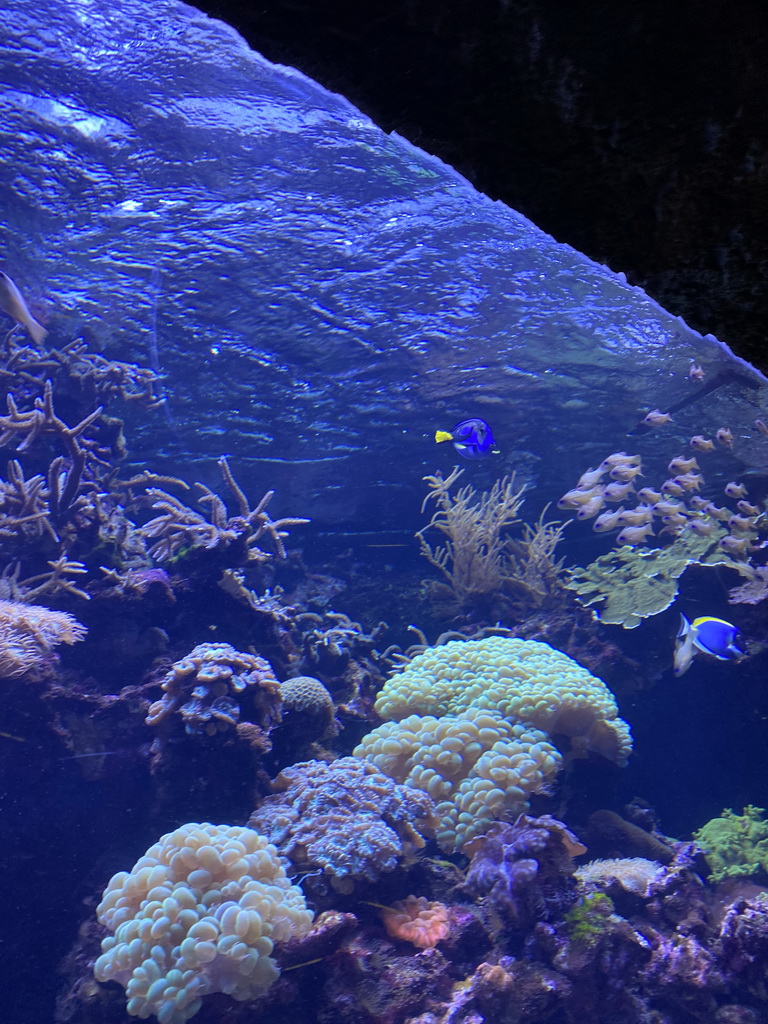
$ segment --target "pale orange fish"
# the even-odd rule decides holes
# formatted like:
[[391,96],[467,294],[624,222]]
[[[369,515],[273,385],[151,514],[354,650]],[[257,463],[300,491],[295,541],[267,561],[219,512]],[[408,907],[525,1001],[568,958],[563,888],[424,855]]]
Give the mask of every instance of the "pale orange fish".
[[717,430],[716,434],[716,438],[718,442],[727,447],[732,447],[734,439],[732,431],[728,428],[722,427]]
[[695,435],[690,440],[690,445],[694,448],[702,452],[715,450],[715,445],[713,441],[701,435]]
[[700,382],[704,379],[704,371],[702,367],[694,362],[691,363],[688,373],[688,377],[691,381]]
[[694,519],[687,522],[687,528],[693,532],[705,536],[707,536],[711,534],[714,528],[714,524],[701,519]]
[[737,503],[737,508],[746,515],[753,516],[758,516],[760,512],[760,508],[744,500],[739,500]]
[[727,496],[734,498],[746,498],[748,491],[744,484],[738,484],[732,480],[725,486],[724,491]]
[[653,510],[648,506],[640,505],[635,508],[623,511],[619,516],[619,520],[622,524],[632,526],[642,526],[651,522],[653,517]]
[[616,465],[621,463],[629,465],[638,466],[641,464],[641,457],[638,455],[629,455],[624,452],[616,452],[606,457],[601,464],[601,468],[604,472]]
[[620,525],[619,520],[621,515],[624,511],[623,505],[615,511],[607,511],[600,514],[596,519],[593,525],[593,530],[600,533],[610,531],[614,529],[618,529]]
[[604,488],[602,493],[605,500],[609,502],[618,502],[624,500],[627,496],[634,488],[632,482],[630,481],[626,483],[613,483],[609,484]]
[[685,491],[684,487],[674,479],[667,479],[662,485],[661,489],[663,494],[667,495],[680,496],[684,495]]
[[687,458],[680,456],[672,459],[668,465],[668,471],[671,473],[677,473],[681,472],[686,473],[696,470],[700,468],[695,457]]
[[588,501],[580,506],[576,516],[577,519],[582,520],[590,519],[596,515],[604,505],[604,499],[602,495],[598,494]]
[[653,528],[649,525],[643,526],[627,526],[617,535],[617,543],[622,544],[635,545],[641,543],[649,537],[653,535]]
[[660,426],[672,422],[672,416],[668,413],[664,413],[657,409],[654,409],[645,416],[642,422],[648,426]]
[[19,324],[24,326],[37,345],[41,344],[48,332],[31,314],[24,299],[15,283],[6,273],[0,271],[0,307]]
[[593,487],[598,484],[602,477],[604,472],[599,466],[597,469],[591,469],[582,474],[577,483],[577,489],[586,490]]
[[720,540],[720,547],[727,552],[731,554],[739,554],[746,555],[753,549],[749,538],[736,538],[730,535],[727,535]]
[[643,502],[652,505],[663,499],[660,491],[656,491],[649,487],[645,487],[637,491],[637,497]]

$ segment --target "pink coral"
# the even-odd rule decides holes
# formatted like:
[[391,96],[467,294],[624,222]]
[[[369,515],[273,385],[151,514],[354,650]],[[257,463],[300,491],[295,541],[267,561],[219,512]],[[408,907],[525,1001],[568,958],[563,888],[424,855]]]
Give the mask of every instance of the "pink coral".
[[383,908],[381,916],[387,932],[391,937],[405,940],[422,949],[434,947],[438,942],[447,937],[449,931],[448,910],[444,904],[427,900],[410,894],[405,900],[399,901],[389,908]]

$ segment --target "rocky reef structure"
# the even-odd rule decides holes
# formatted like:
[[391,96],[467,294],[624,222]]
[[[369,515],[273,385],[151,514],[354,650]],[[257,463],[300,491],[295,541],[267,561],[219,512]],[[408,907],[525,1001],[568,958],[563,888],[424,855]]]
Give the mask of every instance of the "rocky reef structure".
[[41,674],[54,660],[54,648],[61,643],[72,644],[85,639],[87,630],[73,615],[41,606],[10,601],[0,600],[0,678],[12,678],[23,675],[32,676]]
[[148,725],[156,726],[178,711],[187,733],[208,735],[234,728],[240,719],[240,700],[248,693],[250,718],[267,730],[280,718],[280,686],[269,663],[263,657],[236,651],[230,644],[199,644],[185,657],[174,663],[162,681],[163,697],[150,706],[146,719]]
[[586,852],[586,848],[565,825],[547,814],[536,818],[521,814],[513,824],[496,821],[488,830],[465,847],[465,852],[472,857],[464,885],[471,894],[484,897],[484,902],[499,914],[506,929],[510,926],[519,929],[532,927],[537,920],[551,920],[563,915],[574,902],[576,889],[573,858]]
[[356,880],[374,881],[425,846],[425,837],[433,832],[434,806],[429,796],[406,786],[398,785],[371,765],[356,758],[346,757],[327,764],[317,761],[303,762],[283,770],[273,783],[273,794],[266,797],[250,818],[248,825],[267,837],[300,871],[325,873],[338,891],[349,891]]
[[275,944],[310,931],[313,917],[300,890],[289,881],[273,846],[251,829],[221,825],[189,823],[162,837],[130,870],[113,876],[97,909],[98,920],[114,934],[105,938],[93,971],[99,981],[116,980],[126,988],[128,1014],[144,1018],[154,1014],[160,1024],[183,1024],[199,1011],[203,995],[222,991],[237,1000],[248,1000],[267,991],[280,973],[272,954]]

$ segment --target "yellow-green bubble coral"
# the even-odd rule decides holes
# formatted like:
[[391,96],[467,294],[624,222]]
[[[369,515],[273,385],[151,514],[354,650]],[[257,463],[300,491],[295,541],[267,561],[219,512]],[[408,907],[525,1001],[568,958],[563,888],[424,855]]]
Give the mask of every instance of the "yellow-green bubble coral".
[[98,981],[116,980],[126,988],[128,1014],[142,1018],[155,1014],[159,1024],[185,1024],[200,1008],[203,995],[222,991],[237,1000],[253,999],[268,989],[280,972],[271,954],[275,943],[308,933],[313,919],[300,889],[290,883],[275,848],[254,830],[233,826],[190,823],[162,837],[130,870],[113,876],[97,909],[98,920],[115,934],[105,938],[93,971]]
[[374,709],[385,720],[399,720],[411,715],[459,715],[472,708],[498,712],[503,718],[528,723],[551,736],[557,734],[569,738],[572,752],[579,755],[594,751],[621,765],[626,763],[632,747],[629,727],[619,716],[615,699],[605,684],[565,654],[542,642],[501,637],[491,637],[477,641],[456,641],[428,649],[414,658],[405,669],[388,680],[377,699]]
[[559,753],[542,732],[524,724],[507,722],[499,712],[471,708],[459,715],[441,717],[412,715],[399,722],[386,723],[367,735],[354,751],[354,756],[364,758],[385,774],[410,787],[428,793],[435,803],[438,820],[436,839],[443,851],[453,852],[484,832],[494,819],[516,815],[527,809],[529,795],[545,789],[554,781],[562,760]]

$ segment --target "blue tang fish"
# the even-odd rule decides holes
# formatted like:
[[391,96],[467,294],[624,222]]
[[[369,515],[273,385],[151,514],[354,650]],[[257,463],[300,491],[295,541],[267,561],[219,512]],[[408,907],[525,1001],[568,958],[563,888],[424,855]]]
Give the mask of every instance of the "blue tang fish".
[[677,678],[687,671],[695,654],[701,652],[708,654],[719,660],[739,660],[747,653],[736,644],[740,637],[739,629],[723,619],[706,616],[697,618],[691,623],[681,614],[681,623],[675,647],[674,662],[674,672]]
[[480,418],[471,418],[462,421],[455,426],[451,432],[439,430],[434,434],[436,443],[451,441],[456,451],[465,458],[472,460],[483,458],[491,454],[498,454],[491,429],[488,423]]

